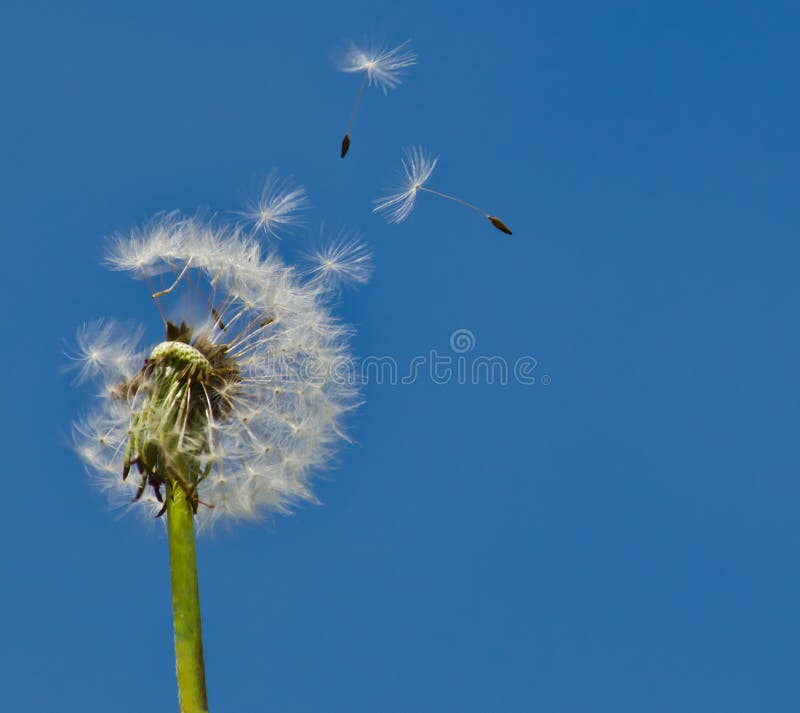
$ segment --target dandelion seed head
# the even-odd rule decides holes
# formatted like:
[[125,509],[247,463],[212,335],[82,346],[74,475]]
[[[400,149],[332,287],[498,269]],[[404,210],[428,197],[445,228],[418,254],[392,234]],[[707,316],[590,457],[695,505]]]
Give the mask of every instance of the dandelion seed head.
[[[80,377],[96,384],[94,406],[73,425],[74,447],[96,483],[123,507],[155,514],[162,508],[163,488],[184,487],[191,494],[200,526],[220,520],[254,519],[270,512],[288,512],[300,501],[315,501],[309,484],[313,471],[328,464],[342,441],[343,416],[359,402],[356,383],[335,378],[336,363],[349,360],[349,329],[334,318],[327,306],[324,279],[307,278],[273,254],[263,254],[255,237],[234,226],[172,214],[158,216],[145,226],[111,240],[106,264],[147,282],[167,326],[164,340],[144,344],[143,329],[126,327],[107,319],[80,328],[72,356]],[[365,279],[366,257],[352,245],[344,243],[328,257],[354,280]]]
[[391,49],[380,47],[373,47],[367,50],[360,48],[351,42],[346,49],[338,63],[340,71],[348,73],[355,73],[366,72],[370,86],[377,86],[385,93],[399,85],[406,70],[416,64],[417,54],[410,49],[410,42],[407,41]]
[[375,200],[373,211],[382,214],[389,223],[399,223],[406,219],[413,210],[418,192],[430,178],[438,161],[438,157],[434,157],[421,147],[416,146],[406,150],[402,163],[403,173],[400,183],[397,187],[397,192]]

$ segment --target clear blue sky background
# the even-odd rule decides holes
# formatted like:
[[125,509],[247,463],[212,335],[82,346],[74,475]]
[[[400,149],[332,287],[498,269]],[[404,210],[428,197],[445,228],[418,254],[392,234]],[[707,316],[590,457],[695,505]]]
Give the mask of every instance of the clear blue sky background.
[[[200,561],[209,693],[213,711],[390,713],[797,711],[800,615],[798,335],[798,71],[796,2],[654,2],[301,2],[5,3],[0,13],[0,220],[5,318],[0,615],[0,709],[17,712],[164,712],[176,710],[166,544],[160,529],[110,512],[67,445],[70,421],[90,397],[60,372],[65,341],[84,320],[103,315],[140,319],[156,330],[159,320],[140,285],[100,267],[104,237],[164,209],[238,210],[273,166],[307,185],[318,218],[363,229],[376,253],[377,273],[369,287],[345,297],[339,313],[359,327],[356,352],[408,359],[434,348],[446,354],[451,332],[467,327],[478,340],[473,354],[534,355],[550,385],[370,385],[337,470],[317,486],[324,506],[202,539]],[[421,60],[402,87],[389,95],[367,93],[345,162],[337,150],[359,79],[335,72],[330,55],[345,39],[373,36],[393,43],[412,38]],[[515,230],[509,239],[465,209],[423,195],[411,221],[390,227],[369,206],[397,170],[402,147],[418,142],[442,157],[431,185],[476,201],[502,216]]]

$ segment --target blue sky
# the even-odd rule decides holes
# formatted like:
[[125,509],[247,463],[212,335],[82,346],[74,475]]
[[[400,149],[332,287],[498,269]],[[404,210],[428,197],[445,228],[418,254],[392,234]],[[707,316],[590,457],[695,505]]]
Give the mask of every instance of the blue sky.
[[[68,446],[70,422],[90,397],[61,372],[65,342],[84,320],[106,315],[159,324],[142,286],[100,267],[104,237],[166,209],[238,210],[273,167],[307,185],[317,221],[361,228],[376,254],[373,283],[343,298],[338,313],[358,327],[357,354],[393,356],[401,365],[434,349],[447,355],[455,329],[474,334],[472,355],[532,356],[551,383],[369,385],[336,470],[317,482],[323,506],[202,538],[199,555],[210,709],[398,713],[515,711],[592,712],[796,711],[800,706],[796,675],[800,630],[798,439],[798,188],[797,7],[794,3],[696,2],[407,2],[390,4],[341,3],[5,3],[0,13],[0,234],[4,250],[3,301],[19,322],[6,321],[3,451],[6,502],[0,520],[1,708],[19,713],[176,710],[166,540],[159,529],[109,511]],[[359,79],[336,72],[330,56],[346,40],[373,37],[393,44],[411,37],[421,59],[403,86],[387,95],[367,93],[344,162],[337,152]],[[402,147],[421,143],[442,158],[430,185],[472,200],[503,217],[515,231],[508,239],[469,211],[425,195],[406,224],[390,226],[369,210],[398,168]]]

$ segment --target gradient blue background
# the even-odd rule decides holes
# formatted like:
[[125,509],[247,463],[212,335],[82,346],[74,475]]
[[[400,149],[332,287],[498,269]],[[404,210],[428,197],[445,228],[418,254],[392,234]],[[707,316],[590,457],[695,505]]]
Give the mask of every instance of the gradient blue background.
[[[110,512],[67,445],[71,419],[90,398],[61,373],[65,341],[84,320],[104,315],[141,319],[157,334],[158,318],[141,285],[101,268],[103,237],[165,209],[238,210],[273,166],[307,185],[319,220],[362,228],[376,252],[377,272],[369,287],[345,297],[339,312],[359,328],[356,351],[405,360],[434,348],[446,354],[452,330],[467,327],[477,336],[476,354],[533,355],[550,386],[371,385],[351,427],[358,444],[343,451],[338,469],[316,488],[325,506],[204,538],[199,552],[211,710],[380,713],[799,711],[800,598],[798,340],[798,7],[790,2],[405,2],[334,3],[4,3],[0,16],[0,218],[4,307],[0,625],[0,709],[17,713],[176,711],[166,541],[159,528]],[[401,89],[367,93],[345,162],[337,150],[359,79],[335,72],[330,55],[345,39],[371,36],[393,44],[412,37],[421,59]],[[475,201],[502,216],[515,230],[509,239],[465,209],[422,195],[412,220],[390,227],[369,209],[399,166],[401,148],[417,142],[442,156],[431,185]]]

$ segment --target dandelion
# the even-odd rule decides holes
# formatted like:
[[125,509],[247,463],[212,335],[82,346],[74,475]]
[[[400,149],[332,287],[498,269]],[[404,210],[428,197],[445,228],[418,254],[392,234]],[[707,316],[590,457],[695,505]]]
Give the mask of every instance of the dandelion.
[[413,147],[406,151],[406,156],[402,163],[404,176],[398,192],[375,200],[374,212],[382,213],[389,223],[399,223],[406,219],[411,213],[415,205],[417,194],[421,191],[433,194],[465,206],[480,214],[499,230],[511,236],[512,232],[501,219],[488,213],[475,205],[453,196],[430,188],[424,185],[430,178],[438,161],[438,157],[433,157],[420,147]]
[[[172,580],[178,686],[181,711],[207,711],[194,537],[195,519],[200,528],[222,520],[254,519],[270,512],[288,512],[295,503],[314,500],[308,481],[313,470],[326,465],[343,437],[341,418],[356,405],[357,387],[334,377],[337,364],[348,358],[348,330],[330,314],[325,295],[325,280],[307,279],[273,255],[263,255],[257,242],[238,228],[168,213],[112,243],[106,260],[109,266],[145,280],[165,326],[164,340],[144,348],[140,345],[143,332],[103,320],[80,329],[74,359],[80,378],[92,378],[99,389],[96,407],[74,425],[75,448],[98,483],[118,502],[156,516],[167,515]],[[330,253],[331,261],[357,281],[366,281],[365,263],[345,248]]]
[[257,232],[262,231],[268,235],[275,237],[281,237],[282,232],[301,227],[305,224],[303,213],[309,206],[309,197],[304,187],[296,185],[291,178],[279,178],[275,172],[267,177],[258,200],[250,204],[246,211],[239,213],[253,228]]
[[358,285],[367,283],[373,270],[372,252],[357,234],[349,231],[342,231],[334,241],[306,253],[307,273],[313,283],[321,285],[333,292],[348,284]]
[[401,78],[407,69],[416,64],[417,56],[410,48],[409,42],[407,41],[392,49],[376,48],[362,50],[351,42],[339,63],[340,71],[348,73],[363,73],[363,77],[341,146],[341,158],[345,158],[350,146],[350,132],[365,89],[367,85],[379,87],[386,95],[388,90],[396,88],[401,82]]

